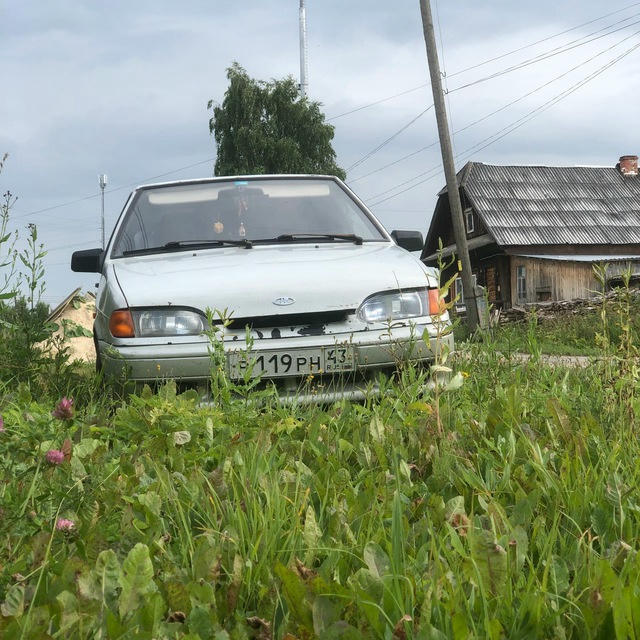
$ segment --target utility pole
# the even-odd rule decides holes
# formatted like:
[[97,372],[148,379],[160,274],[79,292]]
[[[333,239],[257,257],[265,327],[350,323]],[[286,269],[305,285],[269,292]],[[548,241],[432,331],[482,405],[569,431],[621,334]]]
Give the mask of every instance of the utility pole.
[[301,97],[304,98],[308,95],[308,65],[307,57],[308,52],[307,45],[306,15],[305,0],[300,0],[299,11],[299,27],[300,49],[300,75],[299,92]]
[[462,276],[467,323],[471,332],[477,328],[479,319],[475,288],[473,284],[472,273],[465,227],[459,193],[445,104],[431,10],[430,5],[430,0],[420,0],[420,4],[427,55],[442,158],[446,180],[449,202],[456,244],[456,254],[462,265]]
[[107,175],[101,174],[99,177],[99,184],[101,191],[101,235],[102,249],[105,250],[105,227],[104,204],[104,190],[107,185],[108,181]]

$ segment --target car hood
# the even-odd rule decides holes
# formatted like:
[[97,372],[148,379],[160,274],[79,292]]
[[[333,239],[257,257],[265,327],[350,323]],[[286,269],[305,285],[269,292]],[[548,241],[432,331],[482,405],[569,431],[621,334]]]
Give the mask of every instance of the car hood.
[[[362,245],[320,243],[316,245],[302,244],[256,246],[252,249],[230,247],[139,256],[116,259],[112,263],[119,284],[130,307],[175,305],[231,312],[237,317],[309,312],[357,308],[367,296],[380,291],[436,285],[431,270],[410,253],[391,243],[366,243]],[[280,307],[273,302],[278,299],[290,303]]]

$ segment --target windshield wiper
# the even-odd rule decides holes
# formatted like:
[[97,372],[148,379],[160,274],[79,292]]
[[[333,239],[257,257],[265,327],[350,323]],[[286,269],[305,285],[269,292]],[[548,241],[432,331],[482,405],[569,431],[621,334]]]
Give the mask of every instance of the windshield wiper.
[[172,241],[160,246],[129,250],[122,251],[122,256],[126,256],[141,255],[151,253],[161,253],[167,251],[171,251],[187,249],[198,249],[219,247],[228,246],[236,246],[248,249],[252,248],[252,242],[246,239],[240,240],[194,240]]
[[254,242],[260,243],[277,242],[294,242],[297,240],[341,240],[353,242],[357,245],[362,245],[363,241],[363,238],[354,234],[331,234],[309,233],[296,233],[292,234],[282,234],[274,238],[254,240]]

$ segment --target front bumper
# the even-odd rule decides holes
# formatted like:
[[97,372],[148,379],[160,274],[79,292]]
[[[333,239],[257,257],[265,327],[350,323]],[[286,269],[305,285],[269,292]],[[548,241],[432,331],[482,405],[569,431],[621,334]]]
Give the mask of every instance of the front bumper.
[[[405,326],[382,331],[363,331],[350,334],[313,336],[255,341],[251,349],[254,356],[263,351],[285,351],[348,344],[353,345],[356,373],[390,367],[407,360],[420,361],[432,361],[438,349],[453,350],[453,334],[437,337],[433,325],[416,325],[412,327]],[[123,376],[132,381],[151,381],[171,378],[186,381],[199,381],[210,379],[212,363],[209,353],[209,343],[205,341],[138,345],[115,345],[99,340],[100,359],[105,373],[112,376]],[[223,341],[225,354],[242,348],[239,341]],[[421,338],[425,329],[429,335],[428,344]]]

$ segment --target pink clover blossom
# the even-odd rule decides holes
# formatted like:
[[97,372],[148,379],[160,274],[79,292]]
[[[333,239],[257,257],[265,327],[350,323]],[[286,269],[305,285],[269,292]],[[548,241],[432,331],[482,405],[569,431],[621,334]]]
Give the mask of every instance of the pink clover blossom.
[[63,451],[53,449],[46,452],[46,461],[53,465],[58,465],[63,463],[65,459],[65,455]]
[[73,398],[63,397],[58,403],[56,407],[52,412],[53,417],[63,420],[66,419],[71,419],[73,416]]
[[59,531],[68,532],[72,531],[75,527],[75,523],[71,520],[63,518],[59,518],[56,523],[56,529]]

